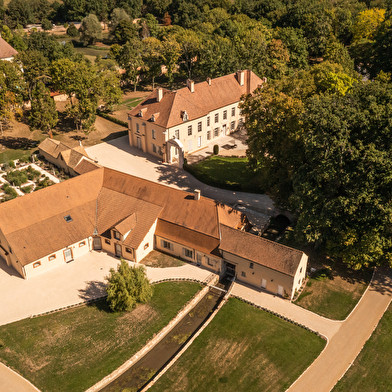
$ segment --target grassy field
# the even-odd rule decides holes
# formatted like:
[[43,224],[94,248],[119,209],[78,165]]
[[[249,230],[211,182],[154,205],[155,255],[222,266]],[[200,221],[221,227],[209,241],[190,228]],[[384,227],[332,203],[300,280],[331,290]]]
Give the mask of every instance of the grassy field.
[[296,304],[309,310],[328,318],[339,320],[343,320],[348,316],[359,300],[369,284],[371,277],[371,271],[366,271],[362,273],[357,271],[343,270],[332,270],[324,267],[311,276],[304,290],[296,301]]
[[171,256],[161,252],[154,250],[153,250],[145,257],[143,259],[140,263],[144,265],[156,268],[160,268],[177,267],[181,266],[185,264],[185,262],[176,257]]
[[194,342],[167,373],[153,386],[152,391],[223,391],[227,392],[248,391],[282,391],[289,387],[319,354],[326,342],[312,333],[235,299],[231,299],[223,307],[211,323]]
[[345,375],[338,383],[333,390],[333,392],[344,392],[348,391],[353,392],[381,392],[392,391],[392,364],[391,360],[392,346],[392,305],[390,305],[373,334],[367,342],[359,355]]
[[187,167],[187,170],[199,180],[209,185],[230,189],[254,192],[263,192],[257,181],[257,177],[247,167],[247,158],[238,158],[214,156],[210,158],[193,165]]
[[123,313],[111,313],[104,300],[93,305],[68,310],[54,314],[37,318],[24,320],[0,327],[0,360],[23,375],[43,392],[69,392],[84,391],[117,368],[136,352],[174,317],[187,301],[191,299],[201,287],[199,284],[186,282],[177,283],[172,282],[155,285],[153,299],[147,304],[141,305],[131,312]]

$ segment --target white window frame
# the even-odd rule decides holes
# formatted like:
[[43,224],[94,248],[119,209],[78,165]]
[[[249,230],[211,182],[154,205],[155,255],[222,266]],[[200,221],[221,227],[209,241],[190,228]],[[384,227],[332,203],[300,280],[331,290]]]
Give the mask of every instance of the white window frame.
[[231,124],[230,128],[231,130],[235,130],[235,121],[232,121]]
[[223,113],[223,120],[226,120],[227,118],[227,110],[224,110]]
[[214,122],[217,123],[219,122],[219,113],[216,113],[214,117]]
[[207,133],[207,140],[211,140],[211,130],[208,130]]
[[210,116],[208,116],[207,119],[207,126],[210,126]]
[[202,122],[200,122],[202,121],[198,122],[198,132],[202,132]]
[[156,132],[153,128],[152,131],[152,139],[156,139]]
[[214,138],[219,136],[219,127],[215,128],[214,129]]
[[192,134],[192,125],[189,125],[188,128],[188,136],[191,136]]
[[168,241],[161,239],[161,246],[164,250],[165,249],[172,251],[173,249],[172,243],[171,243]]
[[231,115],[232,117],[235,116],[235,109],[237,108],[233,107],[232,107],[231,111]]
[[193,259],[194,251],[190,249],[186,248],[183,248],[183,256],[190,259]]
[[178,140],[180,135],[180,130],[178,129],[174,131],[174,135]]

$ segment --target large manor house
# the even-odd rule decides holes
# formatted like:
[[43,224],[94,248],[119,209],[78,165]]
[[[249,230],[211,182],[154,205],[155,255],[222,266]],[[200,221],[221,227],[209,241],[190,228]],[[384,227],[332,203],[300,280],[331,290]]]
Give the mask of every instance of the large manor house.
[[[155,249],[223,275],[235,276],[237,281],[291,300],[305,279],[307,256],[302,252],[247,232],[250,226],[246,215],[226,205],[202,196],[198,190],[187,192],[136,177],[98,165],[89,158],[81,146],[73,150],[67,146],[49,139],[41,144],[40,151],[47,159],[69,170],[73,178],[4,203],[0,204],[0,260],[15,269],[21,277],[28,279],[75,260],[90,252],[106,252],[112,256],[138,263],[150,252]],[[263,82],[250,71],[239,71],[238,73],[194,85],[192,81],[187,88],[172,92],[158,88],[143,102],[129,114],[130,122],[129,139],[132,144],[169,162],[206,144],[209,139],[234,131],[241,121],[238,105],[241,94],[254,91]]]

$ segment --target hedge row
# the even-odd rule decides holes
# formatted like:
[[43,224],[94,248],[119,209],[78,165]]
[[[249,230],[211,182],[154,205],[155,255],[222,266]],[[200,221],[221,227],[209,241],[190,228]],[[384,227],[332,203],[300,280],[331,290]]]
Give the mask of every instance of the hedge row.
[[124,127],[128,128],[128,124],[127,123],[112,116],[108,115],[108,114],[101,111],[97,110],[97,115],[108,120],[113,122]]

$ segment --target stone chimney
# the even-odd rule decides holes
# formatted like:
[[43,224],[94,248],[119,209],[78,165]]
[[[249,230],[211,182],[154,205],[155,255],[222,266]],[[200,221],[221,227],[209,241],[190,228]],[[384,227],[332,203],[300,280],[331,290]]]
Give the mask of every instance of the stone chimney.
[[163,89],[161,88],[157,88],[157,101],[160,102],[162,100],[163,96]]
[[206,79],[209,86],[211,86],[212,81],[211,78],[207,77],[209,78]]
[[241,70],[238,70],[236,74],[237,76],[237,80],[241,87],[242,86],[244,85],[245,73],[245,72]]
[[191,92],[192,94],[194,91],[194,81],[193,81],[189,79],[187,79],[187,83],[186,81],[187,86]]
[[197,189],[196,189],[194,191],[194,200],[198,201],[199,199],[200,201],[201,191]]

